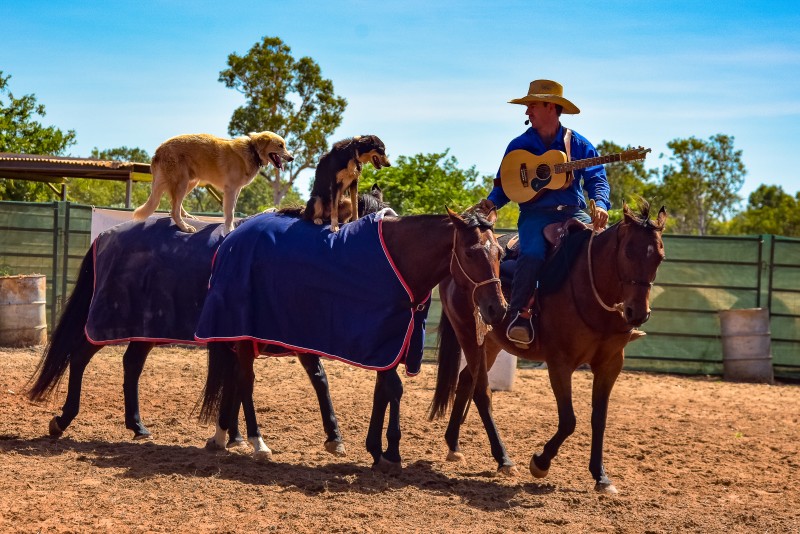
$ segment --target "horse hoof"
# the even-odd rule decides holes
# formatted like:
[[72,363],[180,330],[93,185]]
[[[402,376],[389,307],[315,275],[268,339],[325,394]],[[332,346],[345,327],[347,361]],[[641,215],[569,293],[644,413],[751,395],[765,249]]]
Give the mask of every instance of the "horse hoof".
[[617,494],[619,492],[613,484],[609,482],[605,483],[598,482],[595,486],[595,491],[602,494],[611,495]]
[[514,465],[505,465],[499,467],[497,471],[497,475],[512,478],[517,478],[520,474],[518,468]]
[[340,457],[346,457],[346,450],[344,444],[340,441],[333,440],[325,442],[324,447],[327,452],[335,456]]
[[[226,447],[228,449],[234,449],[238,448],[243,447],[245,446],[245,442],[243,438],[241,436],[236,438],[231,439],[227,442]],[[215,438],[210,438],[213,439]]]
[[56,417],[53,417],[49,424],[49,435],[52,437],[60,437],[63,433],[63,431],[58,424]]
[[153,438],[152,434],[148,432],[149,433],[137,433],[133,436],[134,441],[146,441],[153,440]]
[[253,451],[253,459],[258,462],[270,462],[272,459],[272,451],[268,449],[266,450]]
[[402,471],[402,467],[401,462],[393,462],[388,460],[381,456],[379,460],[373,464],[372,469],[381,473],[389,475],[399,475]]
[[210,437],[212,438],[208,438],[205,445],[205,449],[209,451],[217,451],[224,450],[224,447],[220,446],[219,444],[214,437]]
[[465,455],[460,452],[450,450],[448,454],[446,460],[452,462],[466,462],[466,460]]
[[535,460],[540,455],[534,454],[531,459],[529,466],[530,471],[533,477],[538,478],[544,478],[548,475],[549,469],[541,469],[536,465]]

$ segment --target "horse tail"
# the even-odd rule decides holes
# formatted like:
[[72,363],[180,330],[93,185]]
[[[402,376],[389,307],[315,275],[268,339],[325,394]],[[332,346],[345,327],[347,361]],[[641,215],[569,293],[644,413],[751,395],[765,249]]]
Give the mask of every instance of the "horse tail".
[[439,328],[439,333],[437,345],[438,353],[438,365],[437,378],[434,396],[429,409],[429,421],[443,417],[453,402],[458,379],[461,354],[461,348],[454,329],[446,313],[442,313]]
[[70,362],[72,354],[86,342],[85,329],[94,288],[94,251],[91,247],[82,262],[76,284],[49,339],[42,357],[33,375],[26,385],[28,398],[33,401],[45,400],[58,385]]
[[235,395],[236,382],[235,377],[237,360],[230,344],[218,342],[210,342],[208,346],[208,366],[207,377],[202,396],[199,417],[200,421],[204,423],[211,423],[216,421],[224,397]]

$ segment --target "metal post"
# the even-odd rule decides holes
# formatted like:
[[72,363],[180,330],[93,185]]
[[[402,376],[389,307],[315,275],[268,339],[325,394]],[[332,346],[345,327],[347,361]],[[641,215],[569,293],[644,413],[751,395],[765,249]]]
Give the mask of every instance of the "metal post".
[[131,208],[132,186],[132,181],[130,176],[126,182],[126,194],[125,207],[127,208]]

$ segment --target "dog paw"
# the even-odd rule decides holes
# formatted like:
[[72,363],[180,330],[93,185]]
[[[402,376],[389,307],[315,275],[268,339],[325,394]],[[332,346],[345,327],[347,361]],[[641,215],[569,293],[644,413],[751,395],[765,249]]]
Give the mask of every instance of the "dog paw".
[[323,224],[323,220],[320,218],[316,218],[312,221],[317,225],[321,225]]
[[338,233],[339,229],[340,229],[339,226],[333,226],[332,224],[331,229],[331,231],[334,233]]

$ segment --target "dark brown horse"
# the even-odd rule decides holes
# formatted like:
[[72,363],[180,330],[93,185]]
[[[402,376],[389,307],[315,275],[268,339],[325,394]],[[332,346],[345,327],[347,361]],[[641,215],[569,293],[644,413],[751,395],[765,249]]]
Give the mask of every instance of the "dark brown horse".
[[[94,355],[105,346],[91,343],[85,333],[90,306],[94,292],[107,288],[95,287],[95,258],[91,247],[82,263],[75,286],[50,337],[37,369],[29,384],[28,395],[31,401],[43,401],[52,394],[69,368],[69,377],[66,400],[59,415],[53,417],[49,424],[49,435],[59,438],[79,413],[82,384],[85,369]],[[139,407],[139,380],[148,355],[158,343],[138,340],[130,341],[123,357],[123,370],[124,420],[126,428],[133,432],[135,440],[151,438],[151,433],[143,423]],[[345,455],[345,448],[328,390],[327,377],[319,357],[311,354],[302,354],[299,359],[309,377],[318,399],[326,438],[324,449],[336,455]],[[198,254],[188,260],[192,263],[191,268],[201,272],[201,278],[207,281],[211,273],[211,259],[219,243],[210,237],[203,241],[203,234],[212,234],[221,223],[201,224],[202,228],[197,237],[200,242]],[[358,195],[359,214],[373,213],[389,207],[383,200],[382,190],[375,183],[369,193]],[[185,265],[187,259],[169,247],[160,247],[157,253],[163,265]],[[234,407],[228,445],[236,445],[242,441],[238,428],[238,402]],[[231,344],[215,343],[208,350],[220,352],[220,357],[228,356],[233,349]],[[207,284],[203,283],[191,300],[202,302]],[[167,296],[171,299],[179,299],[176,286],[175,294]],[[118,261],[135,261],[127,255]],[[141,224],[130,230],[139,232]],[[119,239],[118,233],[108,239]],[[124,298],[124,292],[119,290],[120,298]],[[142,233],[142,242],[147,238],[146,234]],[[145,241],[144,248],[152,245]],[[294,215],[299,217],[299,209]],[[174,227],[174,233],[180,232]]]
[[[466,294],[472,309],[478,309],[487,322],[497,322],[504,316],[505,302],[500,287],[498,275],[501,250],[487,220],[475,214],[460,216],[449,210],[447,215],[425,215],[405,217],[385,217],[382,229],[383,242],[398,272],[415,299],[414,306],[421,305],[435,286],[446,277]],[[256,419],[253,398],[254,373],[253,361],[264,346],[249,340],[237,341],[238,372],[233,370],[233,358],[216,358],[214,350],[209,353],[209,371],[200,415],[211,418],[219,414],[216,439],[222,446],[226,430],[231,423],[230,410],[231,387],[241,396],[249,441],[253,444],[256,458],[269,458],[271,453],[261,437]],[[396,366],[377,373],[372,412],[365,446],[374,459],[373,467],[387,473],[401,470],[399,409],[403,388]],[[388,406],[389,420],[386,432],[387,448],[383,449],[381,432]],[[309,313],[305,310],[298,309],[287,313]],[[346,303],[342,303],[342,313],[346,313]]]
[[[546,362],[552,389],[557,402],[559,421],[557,432],[545,445],[543,451],[530,459],[530,470],[535,478],[545,477],[562,443],[574,432],[576,421],[572,404],[572,374],[580,365],[589,364],[594,375],[591,419],[592,437],[589,469],[596,482],[596,491],[615,493],[616,489],[606,475],[603,464],[603,444],[610,393],[623,365],[624,348],[631,338],[632,329],[647,321],[650,315],[649,294],[659,265],[665,257],[661,236],[666,219],[666,210],[662,207],[655,222],[649,219],[649,205],[644,201],[637,215],[625,205],[623,221],[589,239],[584,239],[566,280],[556,289],[546,292],[540,287],[540,312],[535,343],[528,348],[519,348],[505,337],[507,319],[486,334],[484,344],[479,346],[470,293],[448,278],[440,284],[440,295],[444,312],[440,326],[439,366],[436,389],[430,412],[431,418],[443,416],[452,403],[452,410],[445,436],[449,449],[448,460],[464,460],[459,448],[459,432],[472,396],[490,440],[492,456],[497,460],[500,473],[515,474],[516,468],[508,456],[492,417],[491,396],[487,374],[501,349],[527,360]],[[459,361],[462,348],[468,365],[459,375]]]

